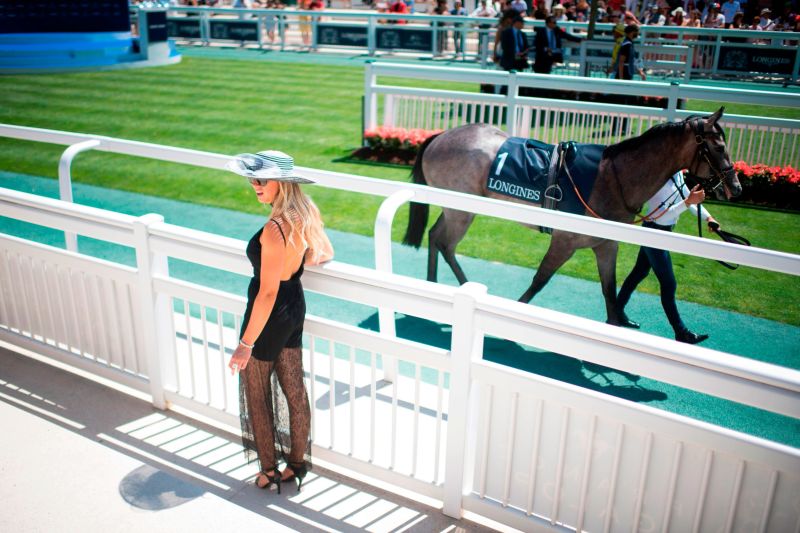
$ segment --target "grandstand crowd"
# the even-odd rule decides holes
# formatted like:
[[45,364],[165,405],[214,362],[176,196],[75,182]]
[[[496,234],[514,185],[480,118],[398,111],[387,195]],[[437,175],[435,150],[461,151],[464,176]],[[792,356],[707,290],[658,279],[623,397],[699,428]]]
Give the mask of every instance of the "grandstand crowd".
[[[639,24],[662,26],[676,26],[774,31],[800,31],[800,9],[796,0],[782,2],[769,0],[727,0],[721,3],[708,0],[598,0],[596,22],[615,23],[624,19],[626,13],[633,14]],[[425,13],[495,18],[508,9],[514,10],[527,17],[543,20],[550,15],[555,16],[557,21],[587,22],[591,16],[591,6],[589,0],[537,0],[492,0],[485,2],[477,2],[474,9],[467,11],[460,0],[364,0],[360,7],[395,13]],[[279,0],[168,0],[167,5],[281,9],[287,6]],[[347,8],[355,7],[351,0],[341,0],[334,6],[330,5],[332,0],[317,0],[289,0],[289,4],[300,9]],[[132,0],[133,5],[149,0]]]

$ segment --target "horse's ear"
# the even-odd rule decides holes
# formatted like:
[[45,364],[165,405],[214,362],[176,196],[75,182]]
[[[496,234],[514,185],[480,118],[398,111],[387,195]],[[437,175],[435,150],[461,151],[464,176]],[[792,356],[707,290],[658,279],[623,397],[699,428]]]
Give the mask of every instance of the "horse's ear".
[[715,124],[722,116],[724,112],[724,106],[721,106],[717,111],[706,119],[709,124]]

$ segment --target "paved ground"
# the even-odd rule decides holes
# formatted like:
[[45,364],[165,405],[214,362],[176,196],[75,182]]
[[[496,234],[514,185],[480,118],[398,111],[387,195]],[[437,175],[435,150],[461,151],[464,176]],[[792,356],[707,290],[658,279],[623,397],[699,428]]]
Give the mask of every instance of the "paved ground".
[[465,520],[449,519],[439,510],[356,481],[317,466],[310,473],[300,494],[287,485],[280,495],[254,487],[250,481],[257,468],[243,463],[240,444],[233,435],[172,412],[160,412],[144,401],[0,347],[0,419],[3,423],[3,437],[0,441],[0,499],[3,503],[0,531],[16,532],[61,531],[170,532],[271,531],[347,531],[488,532],[494,529]]
[[[612,369],[583,364],[579,361],[503,340],[487,339],[485,358],[589,388],[800,447],[800,421],[768,413]],[[698,330],[711,332],[712,336],[703,346],[794,368],[800,368],[800,328],[691,303],[680,301],[679,306],[687,322]],[[75,202],[135,215],[154,212],[163,214],[168,222],[245,240],[263,223],[263,217],[84,185],[74,184]],[[536,299],[537,305],[597,320],[606,319],[599,283],[557,275]],[[486,284],[492,294],[515,298],[526,289],[534,272],[530,269],[464,257],[459,259],[471,280]],[[308,298],[310,313],[375,330],[379,329],[376,309],[312,294]],[[245,293],[247,280],[242,277],[177,261],[170,261],[171,275],[239,294]],[[338,261],[370,267],[374,266],[372,238],[330,230]],[[650,317],[643,325],[644,332],[670,338],[671,330],[664,316],[657,296],[637,292],[629,305],[629,314],[639,319]],[[400,336],[446,348],[450,345],[449,327],[398,314],[397,331]],[[8,187],[53,197],[57,196],[56,180],[0,172],[0,187]],[[425,253],[396,244],[393,250],[395,272],[424,280]],[[0,218],[0,232],[14,234],[63,247],[63,233]],[[132,250],[88,239],[79,239],[80,251],[127,264],[133,264]],[[455,281],[446,265],[441,265],[442,282],[455,285]]]

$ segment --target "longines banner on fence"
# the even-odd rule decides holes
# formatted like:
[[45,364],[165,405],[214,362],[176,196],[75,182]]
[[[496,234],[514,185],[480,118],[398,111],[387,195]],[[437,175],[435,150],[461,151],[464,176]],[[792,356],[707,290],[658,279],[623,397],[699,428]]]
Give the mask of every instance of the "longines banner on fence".
[[209,22],[210,39],[219,39],[241,41],[259,41],[258,23],[246,21],[213,21]]
[[329,24],[321,23],[317,25],[317,45],[335,46],[364,47],[368,47],[368,35],[366,26],[345,25]]
[[796,56],[798,52],[795,48],[773,48],[722,46],[719,51],[718,70],[723,71],[751,72],[770,73],[788,75],[792,74]]
[[432,47],[432,29],[417,29],[396,27],[388,28],[376,28],[377,48],[387,50],[396,49],[422,51],[431,51]]
[[167,29],[169,37],[192,39],[201,39],[201,23],[200,19],[189,19],[182,17],[178,18],[169,18],[167,21]]

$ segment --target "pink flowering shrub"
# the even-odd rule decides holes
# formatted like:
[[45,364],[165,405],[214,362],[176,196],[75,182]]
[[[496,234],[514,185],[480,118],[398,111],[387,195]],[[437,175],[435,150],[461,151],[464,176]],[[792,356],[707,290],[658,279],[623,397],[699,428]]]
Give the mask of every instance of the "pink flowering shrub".
[[735,161],[734,167],[743,190],[742,194],[736,201],[795,210],[800,210],[800,171],[790,166],[783,167],[760,164],[751,165],[743,161]]
[[409,129],[394,127],[382,126],[365,130],[364,137],[368,146],[374,149],[401,149],[417,151],[423,142],[429,137],[439,133],[444,130]]

